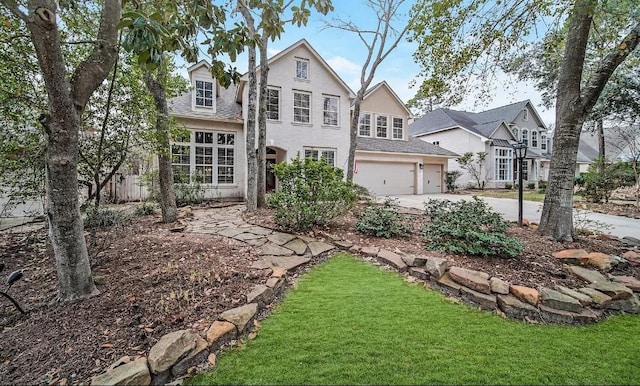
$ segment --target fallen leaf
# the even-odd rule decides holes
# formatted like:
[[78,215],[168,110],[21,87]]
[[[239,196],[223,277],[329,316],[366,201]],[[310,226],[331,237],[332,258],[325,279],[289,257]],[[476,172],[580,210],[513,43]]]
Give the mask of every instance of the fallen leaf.
[[114,344],[110,343],[104,343],[106,344],[102,344],[101,347],[104,348],[113,348],[114,346]]
[[144,331],[148,333],[153,333],[154,331],[154,329],[152,328],[146,327],[145,326]]

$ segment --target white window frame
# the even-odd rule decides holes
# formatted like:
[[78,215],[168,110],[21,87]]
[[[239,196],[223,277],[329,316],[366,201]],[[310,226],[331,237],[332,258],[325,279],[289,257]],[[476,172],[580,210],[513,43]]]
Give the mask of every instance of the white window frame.
[[319,160],[324,158],[328,164],[335,167],[336,166],[337,148],[308,147],[303,147],[304,154],[304,158],[310,158],[315,161],[319,161]]
[[[234,132],[212,131],[191,129],[189,137],[172,142],[172,167],[183,169],[187,168],[189,176],[187,180],[176,180],[175,183],[188,183],[196,181],[191,181],[191,177],[196,175],[198,170],[206,170],[210,168],[212,172],[202,174],[204,178],[203,184],[221,186],[231,186],[236,184],[236,159],[237,155],[236,144],[238,134]],[[230,163],[226,164],[220,164],[219,158],[222,149],[226,154],[224,155]],[[173,150],[179,148],[188,149],[188,153],[177,153]],[[174,162],[176,156],[181,157],[188,156],[188,164],[183,157],[179,162]],[[222,177],[228,177],[232,177],[230,181],[220,182]],[[222,168],[226,168],[226,170],[230,170],[230,174],[224,174]],[[222,144],[219,139],[220,135],[224,136]]]
[[523,111],[523,121],[528,121],[529,113],[527,108],[524,108]]
[[[326,126],[338,127],[340,122],[340,96],[329,95],[323,94],[323,125]],[[335,111],[327,110],[327,101],[335,101]],[[335,123],[331,123],[331,115],[335,113]],[[329,106],[330,108],[333,106]]]
[[[236,137],[237,137],[235,133],[221,132],[217,132],[216,137],[216,181],[218,185],[232,185],[235,183],[236,175],[236,165],[235,158],[237,153],[235,149]],[[220,159],[221,155],[228,160],[230,157],[231,163],[220,163]],[[229,177],[230,175],[231,181],[220,182],[222,177]],[[222,172],[224,169],[231,170],[230,174],[227,172]],[[230,151],[231,155],[228,155]]]
[[540,146],[541,150],[547,151],[547,135],[545,134],[541,134]]
[[[295,67],[294,69],[295,79],[302,80],[308,80],[310,79],[309,75],[310,65],[309,59],[302,58],[296,57],[295,60]],[[302,74],[302,71],[304,71],[304,74]],[[304,77],[302,76],[298,76],[300,75],[304,75]]]
[[521,140],[525,145],[529,146],[529,133],[527,129],[522,129],[521,136],[522,137]]
[[435,146],[439,146],[438,147],[440,146],[440,141],[434,141],[431,143]]
[[[360,114],[359,122],[358,127],[358,135],[362,137],[371,137],[372,135],[372,114],[370,113],[365,112]],[[369,134],[363,134],[363,127],[367,127],[368,133]],[[368,123],[363,123],[363,118],[367,117]]]
[[[311,105],[312,95],[310,92],[300,91],[294,90],[293,95],[293,122],[301,124],[311,124]],[[300,106],[296,106],[296,95],[304,95],[308,97],[308,106],[306,107]],[[307,121],[297,120],[296,109],[302,111],[307,110]]]
[[536,148],[539,146],[538,137],[538,133],[536,130],[532,130],[534,131],[531,131],[531,146],[532,148]]
[[[215,110],[215,101],[216,95],[215,84],[211,80],[199,79],[194,79],[193,103],[194,107],[201,109],[210,109]],[[207,83],[211,85],[211,97],[206,97],[206,87]],[[202,97],[198,97],[198,90],[201,89],[197,86],[200,82],[202,85]],[[209,99],[211,101],[211,105],[207,107],[206,103]],[[198,99],[202,99],[202,104],[198,104]]]
[[[376,118],[375,123],[376,121],[375,130],[375,137],[378,138],[388,138],[389,132],[388,127],[389,129],[389,117],[385,115],[377,115]],[[379,129],[384,127],[384,131],[385,135],[383,136],[379,135]],[[383,126],[379,124],[379,120],[383,117],[385,121],[385,125]]]
[[[494,179],[496,181],[512,181],[513,171],[513,149],[509,148],[499,147],[494,148],[494,170],[495,168]],[[502,176],[501,177],[501,172],[504,172]]]
[[522,163],[522,167],[523,181],[528,181],[529,179],[529,165],[528,160],[524,159],[523,159]]
[[[404,119],[400,117],[392,117],[392,139],[399,140],[403,140],[404,138]],[[400,126],[396,126],[396,122],[398,122],[399,120]]]
[[[281,105],[281,88],[277,87],[268,87],[267,90],[266,116],[268,120],[276,121],[280,121]],[[271,102],[273,101],[271,94],[273,91],[277,92],[276,104],[275,105]],[[277,110],[275,118],[271,116],[272,111],[270,110],[270,106],[275,106]]]

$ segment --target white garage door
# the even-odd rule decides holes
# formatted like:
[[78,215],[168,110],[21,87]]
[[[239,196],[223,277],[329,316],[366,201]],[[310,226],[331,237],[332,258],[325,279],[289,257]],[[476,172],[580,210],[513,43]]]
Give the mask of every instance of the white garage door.
[[442,193],[442,184],[441,165],[437,164],[424,164],[423,177],[424,181],[423,188],[423,193]]
[[357,161],[357,172],[354,176],[354,182],[365,187],[378,196],[401,194],[414,194],[414,186],[415,164],[411,163],[385,163],[367,162]]

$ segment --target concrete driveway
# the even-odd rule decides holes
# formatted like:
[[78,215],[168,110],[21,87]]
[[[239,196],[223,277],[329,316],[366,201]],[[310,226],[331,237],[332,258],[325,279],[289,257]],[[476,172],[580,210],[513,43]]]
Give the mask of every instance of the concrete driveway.
[[[628,236],[640,238],[640,220],[625,217],[615,216],[586,211],[581,211],[586,213],[586,218],[590,220],[601,222],[610,226],[605,232],[620,237]],[[402,195],[388,196],[398,200],[401,206],[420,209],[424,209],[424,202],[430,199],[446,199],[451,201],[468,200],[472,200],[472,195],[442,194],[425,194],[423,195]],[[512,199],[485,197],[480,197],[485,201],[497,212],[501,213],[506,220],[516,221],[518,216],[518,200]],[[541,217],[542,209],[542,202],[523,201],[523,217],[534,222],[539,222]],[[381,197],[377,199],[382,202],[385,197]]]

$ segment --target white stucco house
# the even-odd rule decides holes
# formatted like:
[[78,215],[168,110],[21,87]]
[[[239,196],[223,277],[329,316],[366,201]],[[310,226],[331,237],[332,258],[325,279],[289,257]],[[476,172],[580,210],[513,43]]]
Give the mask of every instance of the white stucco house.
[[[303,39],[269,59],[266,148],[268,164],[287,161],[298,155],[315,159],[324,158],[329,164],[345,169],[348,157],[351,107],[355,94],[308,42]],[[202,61],[188,68],[191,90],[170,101],[170,114],[189,131],[189,135],[172,141],[173,166],[177,182],[186,182],[190,176],[199,175],[207,198],[244,198],[246,194],[246,133],[248,86],[248,74],[244,75],[238,85],[224,88],[212,77],[208,63]],[[361,122],[357,144],[355,181],[378,195],[443,191],[443,175],[446,171],[448,159],[456,157],[455,153],[408,136],[408,122],[411,114],[385,81],[369,89],[362,105]],[[267,167],[267,191],[277,187],[277,181]]]
[[[523,164],[523,180],[529,182],[543,180],[547,174],[544,161],[548,160],[550,147],[548,129],[529,99],[478,113],[440,108],[430,112],[408,126],[410,135],[435,145],[440,146],[459,154],[485,152],[487,156],[482,175],[486,187],[504,187],[506,183],[513,183],[517,178],[516,160],[512,145],[522,141],[528,145],[527,154]],[[449,159],[449,170],[461,170],[463,174],[456,183],[460,186],[466,186],[473,183],[470,176],[462,170],[456,159]]]

